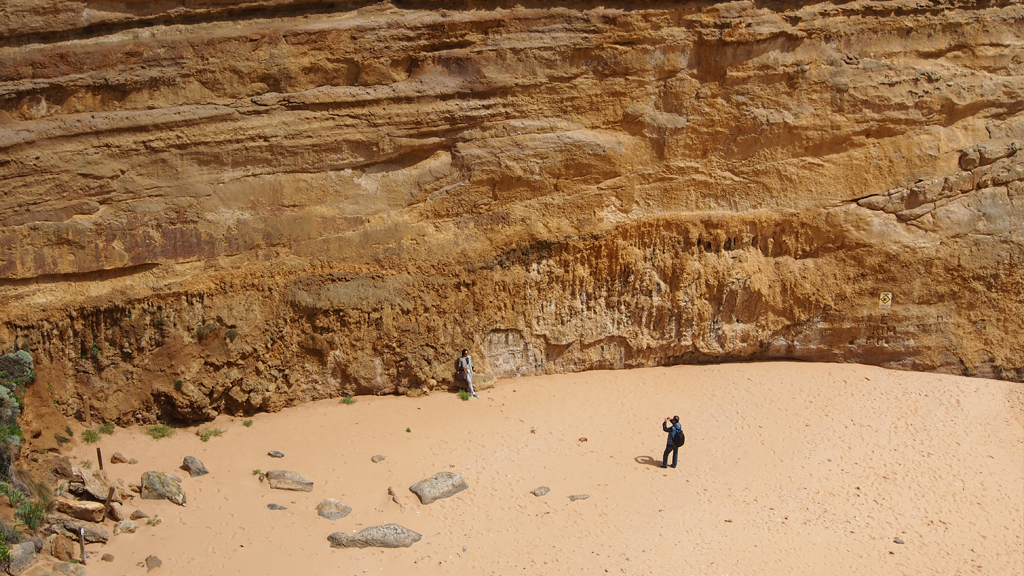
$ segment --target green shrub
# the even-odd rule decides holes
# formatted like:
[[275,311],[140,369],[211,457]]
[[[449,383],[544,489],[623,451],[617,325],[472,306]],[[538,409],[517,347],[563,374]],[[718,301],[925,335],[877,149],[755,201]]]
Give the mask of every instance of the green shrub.
[[243,421],[243,426],[247,427],[251,427],[253,424],[253,420],[249,419]]
[[233,329],[229,329],[226,333],[227,336],[231,342],[234,342],[238,336],[238,334],[237,330]]
[[97,442],[101,439],[100,433],[92,429],[87,429],[82,434],[82,439],[84,442],[89,444]]
[[153,438],[158,440],[162,438],[171,437],[174,433],[174,429],[165,424],[161,423],[156,425],[150,426],[147,431],[147,434]]
[[347,405],[351,405],[355,403],[356,401],[354,397],[350,395],[346,395],[341,399],[340,403]]
[[262,474],[261,470],[257,468],[252,471],[252,474],[255,476]]
[[200,327],[196,329],[195,334],[196,340],[202,341],[209,337],[211,334],[217,330],[217,326],[212,324],[208,324]]
[[114,425],[110,423],[103,423],[98,429],[98,433],[105,435],[113,435],[115,431]]
[[470,393],[468,391],[459,389],[458,394],[459,398],[464,401],[468,401],[471,397]]
[[218,428],[212,429],[207,429],[201,432],[200,437],[201,441],[206,442],[213,437],[218,437],[223,435],[224,431]]
[[16,507],[25,501],[26,497],[24,493],[19,490],[12,485],[6,482],[0,482],[0,493],[7,498],[12,507]]
[[41,526],[45,518],[46,514],[45,506],[41,502],[31,501],[27,501],[21,503],[17,508],[14,517],[30,530],[34,532]]
[[177,390],[181,390],[183,385],[183,381],[179,379],[177,380],[176,380],[174,384],[174,388]]
[[408,433],[411,433],[411,428],[407,427],[405,431]]
[[66,428],[65,429],[68,435],[68,437],[72,437],[75,435],[70,427],[71,426],[66,426]]
[[100,350],[98,346],[98,343],[94,340],[91,347],[90,352],[94,357],[98,356]]
[[0,566],[8,566],[10,562],[11,558],[11,552],[10,547],[6,541],[0,541]]

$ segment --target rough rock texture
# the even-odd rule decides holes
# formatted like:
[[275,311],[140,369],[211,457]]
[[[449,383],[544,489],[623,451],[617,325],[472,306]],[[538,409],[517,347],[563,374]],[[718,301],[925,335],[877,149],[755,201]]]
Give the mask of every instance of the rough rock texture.
[[48,524],[50,524],[49,530],[55,534],[62,535],[68,538],[73,542],[79,542],[79,529],[84,530],[84,538],[86,543],[106,543],[109,539],[109,533],[99,524],[81,521],[59,513],[49,515],[46,519]]
[[[42,382],[31,388],[26,410],[82,417],[87,399],[95,417],[119,423],[208,419],[223,411],[242,414],[352,393],[409,393],[451,387],[456,350],[471,348],[480,378],[767,357],[850,362],[1022,380],[1024,374],[1024,189],[1019,148],[1024,134],[1024,7],[1020,1],[754,3],[750,2],[342,2],[278,0],[112,3],[45,0],[13,3],[0,11],[0,345],[30,348]],[[33,449],[51,447],[52,433],[26,442]],[[25,437],[42,426],[29,414]]]
[[166,499],[180,506],[185,506],[187,502],[186,495],[181,487],[177,478],[171,475],[165,473],[153,471],[146,471],[141,478],[141,498],[155,500]]
[[316,508],[318,515],[329,520],[336,520],[344,517],[348,515],[352,512],[352,508],[337,500],[332,498],[327,498],[320,502]]
[[12,576],[18,576],[36,563],[37,557],[37,551],[33,542],[24,542],[10,546],[10,559],[6,569]]
[[194,456],[186,456],[183,460],[182,468],[187,471],[188,471],[191,477],[196,477],[208,474],[209,472],[202,462]]
[[271,470],[266,473],[266,477],[271,488],[275,489],[310,492],[313,490],[314,484],[311,480],[293,471],[279,470]]
[[387,525],[367,527],[356,534],[344,532],[336,532],[329,535],[328,539],[334,548],[352,548],[379,547],[386,548],[409,547],[414,543],[419,541],[423,536],[396,524],[387,524]]
[[65,514],[74,518],[91,522],[100,522],[103,520],[105,505],[98,502],[56,499],[55,504],[55,510],[60,513]]
[[418,496],[422,504],[429,504],[439,499],[447,498],[456,494],[468,488],[467,484],[461,476],[452,472],[442,471],[411,486],[410,490]]
[[137,531],[138,527],[137,523],[131,520],[123,520],[116,523],[113,529],[114,535],[118,535],[124,533],[134,533]]

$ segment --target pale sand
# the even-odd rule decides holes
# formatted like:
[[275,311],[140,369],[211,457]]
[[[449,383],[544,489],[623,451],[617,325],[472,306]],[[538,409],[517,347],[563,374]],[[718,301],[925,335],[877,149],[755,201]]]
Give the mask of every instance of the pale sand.
[[[146,437],[142,428],[119,431],[99,443],[107,457],[116,450],[142,461],[137,465],[105,465],[109,474],[135,483],[146,469],[181,474],[189,505],[137,499],[125,507],[163,516],[164,523],[152,528],[142,520],[137,534],[112,537],[109,545],[87,547],[116,556],[111,564],[90,558],[89,576],[144,574],[136,564],[152,553],[164,560],[159,574],[222,575],[347,574],[815,574],[961,574],[1018,575],[1024,573],[1024,416],[1022,384],[888,370],[855,365],[768,363],[597,372],[506,380],[469,402],[441,392],[423,398],[359,397],[351,407],[327,400],[256,417],[248,429],[241,418],[221,417],[212,425],[227,431],[204,444],[189,428],[159,442]],[[330,549],[327,534],[394,522],[424,535],[409,549]],[[407,487],[443,469],[462,474],[471,488],[449,499],[422,506]],[[661,419],[679,413],[687,438],[678,469],[657,469],[665,442]],[[250,473],[255,469],[292,469],[316,481],[313,493],[274,491]],[[315,505],[326,497],[338,498],[355,509],[350,516],[333,522],[316,516]],[[177,468],[186,454],[201,458],[212,474],[193,479]],[[76,457],[95,460],[94,446],[78,447]],[[387,493],[393,486],[407,508],[403,514]],[[537,498],[528,492],[544,484],[552,491]],[[269,449],[285,452],[284,460],[267,457]],[[289,507],[285,512],[266,509],[271,502]],[[591,498],[570,503],[568,496],[582,493]],[[374,453],[388,457],[380,464],[370,463]]]

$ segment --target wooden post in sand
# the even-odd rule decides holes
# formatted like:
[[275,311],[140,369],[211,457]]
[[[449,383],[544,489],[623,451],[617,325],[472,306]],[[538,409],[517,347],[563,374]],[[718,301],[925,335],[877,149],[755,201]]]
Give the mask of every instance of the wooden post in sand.
[[86,563],[85,543],[84,538],[84,528],[79,528],[80,546],[80,550],[81,562],[84,566]]
[[103,468],[103,461],[100,447],[96,448],[97,457],[99,464],[99,468],[102,472]]
[[103,516],[104,520],[110,511],[112,499],[115,492],[115,488],[110,486],[108,493],[104,506]]

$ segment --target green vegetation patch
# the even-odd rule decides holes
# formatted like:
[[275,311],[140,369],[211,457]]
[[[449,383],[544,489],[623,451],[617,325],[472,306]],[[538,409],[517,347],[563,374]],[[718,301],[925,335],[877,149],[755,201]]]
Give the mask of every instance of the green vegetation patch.
[[161,423],[156,425],[150,426],[147,431],[147,434],[153,438],[158,440],[164,438],[172,436],[175,430],[166,424]]

